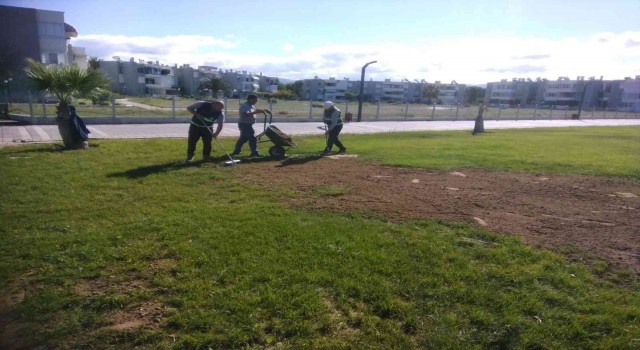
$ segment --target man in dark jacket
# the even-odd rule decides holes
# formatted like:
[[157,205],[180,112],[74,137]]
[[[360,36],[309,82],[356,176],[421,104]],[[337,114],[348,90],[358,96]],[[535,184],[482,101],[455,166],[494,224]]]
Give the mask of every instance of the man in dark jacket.
[[[201,101],[193,104],[186,109],[193,114],[188,134],[188,138],[187,161],[193,161],[197,142],[201,137],[203,142],[203,160],[209,160],[211,153],[211,144],[213,138],[217,138],[223,127],[225,117],[223,111],[224,107],[224,103],[220,101],[206,102]],[[218,124],[215,133],[213,130],[213,126],[214,122]]]

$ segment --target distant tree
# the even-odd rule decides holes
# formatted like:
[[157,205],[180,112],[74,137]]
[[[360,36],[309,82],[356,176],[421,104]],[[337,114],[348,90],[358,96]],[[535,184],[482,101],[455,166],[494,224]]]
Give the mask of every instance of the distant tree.
[[302,99],[303,97],[304,83],[302,80],[298,80],[291,84],[290,84],[292,92],[293,92],[294,98],[298,99]]
[[291,91],[293,90],[291,84],[287,84],[279,83],[277,84],[278,90],[279,91]]
[[423,92],[423,98],[427,99],[427,104],[432,104],[436,102],[438,98],[440,92],[438,88],[437,88],[435,84],[427,84],[424,89]]
[[97,57],[90,57],[89,62],[88,60],[89,68],[97,70],[99,70],[101,66],[100,62],[102,61]]
[[354,93],[350,91],[348,91],[345,93],[345,97],[346,97],[348,101],[353,101],[358,100],[358,98],[359,94]]
[[217,92],[220,90],[224,91],[226,96],[231,93],[231,88],[230,84],[221,78],[214,77],[208,80],[201,82],[198,87],[198,91],[209,90],[213,92],[213,96],[216,96]]
[[271,96],[273,98],[279,99],[290,100],[295,99],[295,97],[292,91],[288,89],[279,90],[275,93],[272,93]]
[[483,87],[472,86],[467,89],[466,90],[466,100],[465,98],[466,103],[473,104],[479,103],[485,96],[486,91]]

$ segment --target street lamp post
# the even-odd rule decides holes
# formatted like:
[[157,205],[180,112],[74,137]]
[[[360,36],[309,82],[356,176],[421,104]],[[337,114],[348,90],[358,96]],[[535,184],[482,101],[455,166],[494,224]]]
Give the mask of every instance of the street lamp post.
[[6,84],[7,94],[7,99],[8,105],[11,105],[12,101],[11,94],[11,88],[10,83],[12,82],[12,78],[7,78],[9,79],[4,80],[5,86]]
[[360,87],[359,100],[358,109],[357,122],[360,122],[361,120],[362,107],[364,90],[364,84],[365,70],[368,65],[378,62],[376,61],[372,61],[367,63],[362,67],[361,76]]

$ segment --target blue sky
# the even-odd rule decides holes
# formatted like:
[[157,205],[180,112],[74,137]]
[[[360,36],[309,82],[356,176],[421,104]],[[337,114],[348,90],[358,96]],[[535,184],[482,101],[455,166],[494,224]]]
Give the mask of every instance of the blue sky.
[[88,55],[108,59],[114,56],[157,61],[168,64],[212,65],[227,69],[242,69],[290,79],[310,78],[314,76],[359,79],[361,65],[373,59],[379,62],[367,67],[367,77],[375,79],[445,81],[455,80],[460,83],[477,84],[514,78],[537,78],[556,79],[560,76],[603,76],[608,80],[640,75],[640,0],[570,0],[554,1],[540,0],[412,1],[319,1],[315,2],[283,0],[255,1],[183,1],[1,0],[5,5],[64,11],[66,22],[75,26],[80,35],[71,44],[86,47]]

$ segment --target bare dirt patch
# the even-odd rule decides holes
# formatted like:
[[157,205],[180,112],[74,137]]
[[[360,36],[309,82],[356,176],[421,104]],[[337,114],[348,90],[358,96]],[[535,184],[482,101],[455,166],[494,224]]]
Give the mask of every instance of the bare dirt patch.
[[102,330],[123,330],[134,329],[142,327],[149,329],[159,329],[163,323],[167,307],[156,301],[148,301],[139,305],[123,310],[114,311],[107,316],[111,324],[110,326],[103,327]]
[[[123,309],[110,312],[107,317],[110,324],[98,330],[126,330],[139,328],[143,327],[147,329],[158,329],[163,324],[167,308],[161,303],[153,300],[149,300]],[[116,294],[130,296],[143,293],[155,293],[154,288],[150,286],[149,282],[139,276],[130,275],[123,279],[113,275],[106,274],[100,278],[80,280],[73,288],[78,295],[89,298],[105,295]],[[176,261],[169,259],[154,260],[150,265],[150,271],[155,272],[175,265]]]
[[[563,253],[570,258],[583,260],[587,255],[602,258],[612,265],[631,269],[640,275],[640,185],[640,181],[631,179],[583,176],[534,175],[472,169],[458,169],[454,171],[434,171],[421,169],[380,166],[345,157],[336,159],[293,159],[282,162],[247,163],[237,170],[246,178],[262,187],[266,184],[273,190],[292,189],[301,195],[288,199],[290,205],[316,209],[339,211],[374,211],[392,220],[415,219],[443,219],[480,225],[496,232],[513,234],[521,237],[527,243]],[[335,195],[318,195],[322,187],[343,188]],[[568,246],[573,253],[566,253]]]
[[33,272],[27,272],[18,278],[9,282],[0,292],[0,349],[27,349],[27,339],[20,335],[20,331],[25,325],[15,320],[12,314],[13,310],[19,306],[30,292],[39,290],[43,287],[33,281]]

